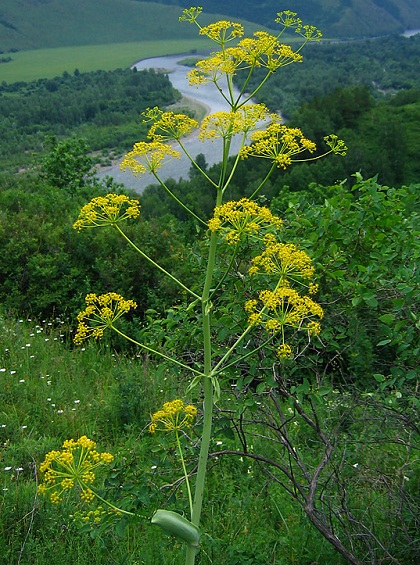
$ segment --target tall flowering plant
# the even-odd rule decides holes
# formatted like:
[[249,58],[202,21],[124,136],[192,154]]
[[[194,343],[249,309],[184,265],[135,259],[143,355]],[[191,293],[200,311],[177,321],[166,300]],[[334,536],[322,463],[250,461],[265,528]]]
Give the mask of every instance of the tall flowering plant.
[[[186,517],[171,511],[157,510],[151,521],[186,542],[186,565],[193,565],[199,547],[201,518],[209,448],[212,435],[213,409],[221,394],[221,379],[227,369],[262,350],[272,349],[280,359],[292,358],[297,352],[292,338],[298,331],[310,337],[319,334],[323,311],[315,299],[317,285],[313,281],[315,270],[308,254],[281,240],[282,220],[255,200],[276,168],[284,169],[296,162],[317,159],[315,144],[304,136],[301,130],[282,124],[279,115],[270,112],[266,105],[253,103],[253,98],[274,72],[285,66],[303,61],[301,51],[306,43],[319,40],[322,34],[313,26],[304,25],[294,12],[278,12],[276,21],[281,30],[274,35],[261,31],[245,38],[242,24],[222,20],[203,27],[199,23],[201,8],[193,7],[183,11],[181,20],[197,26],[199,34],[210,39],[217,48],[208,58],[198,61],[188,75],[190,86],[199,88],[202,84],[213,83],[215,92],[226,101],[230,110],[209,115],[200,123],[185,115],[152,108],[145,112],[145,119],[150,122],[149,141],[136,143],[120,165],[123,170],[129,170],[135,175],[150,173],[174,199],[208,234],[203,282],[191,288],[153,260],[128,237],[121,226],[123,221],[136,219],[140,214],[140,202],[122,195],[110,194],[94,199],[82,209],[74,226],[77,231],[105,226],[117,230],[130,246],[178,285],[189,299],[188,309],[195,309],[200,326],[201,353],[199,362],[189,365],[180,357],[172,356],[126,335],[118,328],[118,319],[137,304],[112,292],[101,296],[91,294],[86,297],[86,309],[79,314],[75,343],[80,344],[89,338],[100,339],[107,328],[115,331],[148,352],[190,375],[189,393],[193,394],[199,387],[203,399],[201,411],[202,429],[196,476],[192,486],[184,463],[180,434],[193,425],[197,410],[179,399],[167,403],[152,416],[149,431],[173,433],[181,458],[189,500],[190,515]],[[181,157],[181,152],[187,155],[192,164],[215,191],[214,213],[212,218],[200,217],[175,195],[160,177],[160,168]],[[223,282],[228,280],[237,262],[249,265],[242,270],[241,277],[248,289],[241,319],[224,346],[219,339],[215,348],[215,321],[223,293]],[[226,193],[241,159],[262,158],[268,161],[268,171],[251,196],[237,201],[226,201]],[[222,139],[220,176],[215,181],[189,153],[184,143],[185,137],[198,127],[200,140]],[[346,146],[334,134],[325,138],[328,153],[345,155]],[[280,41],[287,29],[295,32],[301,38],[295,49]],[[264,70],[258,86],[249,92],[252,77],[256,69]],[[241,147],[237,155],[231,156],[231,143],[234,135],[241,139]],[[256,331],[260,337],[244,354],[244,344]],[[234,77],[240,73],[246,77],[239,92],[234,87]],[[83,493],[89,484],[79,479]],[[61,480],[60,488],[67,488]]]

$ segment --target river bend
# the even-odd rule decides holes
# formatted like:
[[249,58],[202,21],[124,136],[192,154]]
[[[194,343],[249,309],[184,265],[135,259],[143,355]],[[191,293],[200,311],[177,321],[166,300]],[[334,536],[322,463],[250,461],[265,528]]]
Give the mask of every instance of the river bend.
[[[192,99],[206,108],[207,113],[213,113],[219,111],[228,111],[229,107],[226,101],[221,97],[214,84],[202,85],[198,88],[189,86],[186,76],[189,68],[177,63],[187,55],[175,55],[141,60],[133,66],[140,70],[153,68],[153,69],[167,72],[172,85],[185,97]],[[222,140],[208,141],[198,141],[198,131],[184,139],[183,143],[190,155],[194,158],[200,153],[204,154],[208,165],[212,165],[221,161]],[[134,177],[130,171],[122,172],[118,164],[103,169],[96,174],[100,179],[110,175],[117,183],[122,183],[127,187],[141,193],[145,187],[151,184],[157,184],[150,172],[139,177]],[[163,166],[159,171],[159,176],[164,180],[171,178],[178,180],[182,178],[187,179],[191,163],[183,154],[181,160],[175,159]],[[231,153],[236,155],[240,147],[240,136],[232,139]]]

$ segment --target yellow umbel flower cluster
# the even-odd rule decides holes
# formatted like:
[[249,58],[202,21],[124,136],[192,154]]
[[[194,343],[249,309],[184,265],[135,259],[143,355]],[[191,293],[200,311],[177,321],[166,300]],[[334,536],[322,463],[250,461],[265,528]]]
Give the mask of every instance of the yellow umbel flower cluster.
[[250,325],[263,327],[267,332],[275,334],[280,334],[282,338],[282,343],[280,347],[277,351],[280,357],[289,357],[293,354],[291,347],[285,343],[285,329],[289,328],[297,330],[304,330],[308,331],[309,335],[319,335],[321,328],[319,322],[312,318],[322,319],[323,315],[323,308],[308,296],[302,296],[294,289],[287,286],[281,286],[274,291],[266,290],[261,291],[257,301],[256,299],[248,300],[245,304],[245,310],[249,316],[248,321]]
[[158,431],[172,432],[173,431],[177,432],[182,430],[191,428],[197,413],[196,407],[192,405],[185,405],[181,399],[176,399],[172,401],[164,403],[163,407],[152,415],[151,422],[149,426],[149,430],[152,434]]
[[152,141],[150,142],[139,142],[134,145],[133,150],[127,153],[120,165],[121,170],[129,169],[135,176],[144,174],[148,172],[155,173],[165,163],[175,158],[180,159],[182,154],[168,145],[160,141]]
[[148,135],[149,138],[157,142],[167,140],[178,140],[182,137],[190,134],[193,130],[197,128],[199,124],[196,120],[184,114],[176,114],[173,112],[162,112],[159,108],[155,107],[147,110],[143,113],[147,120],[154,122],[149,130]]
[[90,502],[94,499],[95,494],[90,487],[96,479],[95,471],[99,468],[110,464],[113,460],[113,455],[106,452],[99,453],[96,449],[96,443],[85,436],[81,436],[78,440],[69,439],[64,442],[61,450],[55,450],[48,453],[38,469],[44,476],[44,481],[38,487],[38,493],[47,496],[53,504],[57,504],[62,501],[63,494],[76,487],[80,493],[81,499],[86,502]]
[[287,10],[277,13],[277,17],[274,22],[281,24],[285,28],[295,28],[295,32],[300,35],[308,41],[319,41],[322,37],[322,33],[319,29],[312,25],[303,25],[301,18],[297,17],[297,13],[289,10]]
[[124,299],[121,295],[111,292],[98,296],[92,292],[85,297],[86,305],[86,309],[79,313],[77,317],[78,321],[78,327],[74,339],[74,344],[79,345],[85,340],[91,337],[98,339],[102,337],[105,329],[112,327],[117,320],[124,314],[137,307],[137,305],[134,301]]
[[250,156],[265,158],[275,162],[278,168],[284,169],[293,162],[292,157],[306,151],[313,153],[316,148],[315,143],[304,137],[300,129],[296,128],[290,128],[284,125],[280,124],[278,120],[275,120],[264,130],[253,132],[250,137],[251,145],[244,146],[240,152],[240,156],[244,159]]
[[222,46],[227,42],[242,36],[244,35],[244,28],[240,23],[223,20],[212,23],[207,26],[201,27],[199,33],[200,35],[204,35],[216,43]]
[[214,215],[208,223],[209,230],[213,232],[217,231],[222,233],[226,242],[230,245],[238,243],[243,236],[253,236],[262,239],[261,232],[271,229],[278,229],[282,227],[283,223],[281,219],[273,215],[268,208],[260,206],[247,198],[243,198],[238,201],[230,201],[215,208]]
[[[184,10],[180,19],[198,25],[199,33],[206,36],[220,47],[221,52],[212,52],[207,59],[198,61],[195,68],[188,73],[189,83],[196,86],[210,82],[218,83],[223,77],[231,77],[241,70],[249,70],[248,81],[254,68],[266,68],[267,74],[263,82],[273,73],[281,67],[297,62],[302,62],[302,57],[298,51],[309,41],[318,41],[322,36],[321,32],[314,26],[303,25],[301,19],[296,17],[296,13],[289,11],[279,12],[275,21],[281,25],[283,29],[275,36],[263,30],[255,32],[252,37],[244,38],[244,30],[241,24],[234,22],[222,20],[203,27],[198,22],[198,17],[203,9],[199,7],[194,7]],[[280,37],[286,28],[291,28],[304,39],[295,52],[291,46],[280,42]],[[237,45],[228,47],[227,44],[234,40],[238,40]]]
[[[295,245],[282,243],[278,242],[272,234],[267,234],[264,239],[266,246],[262,253],[252,259],[252,265],[248,272],[251,276],[259,274],[270,274],[277,275],[282,286],[289,286],[291,280],[299,282],[303,279],[310,279],[314,274],[315,270],[312,261],[306,252],[298,249]],[[310,293],[316,288],[312,285]]]
[[207,139],[213,140],[219,138],[224,138],[239,134],[246,134],[254,129],[258,123],[266,120],[269,113],[267,107],[263,104],[248,104],[235,111],[226,112],[220,111],[209,115],[204,118],[201,124],[199,138],[202,142]]
[[224,75],[233,75],[243,70],[253,69],[257,67],[264,68],[271,74],[281,67],[297,62],[301,62],[303,58],[289,46],[278,41],[277,37],[264,31],[257,31],[252,37],[243,39],[234,47],[224,48],[222,52],[214,52],[206,59],[198,61],[195,68],[188,73],[189,85],[197,86],[211,82],[217,83]]
[[129,218],[137,218],[140,214],[140,205],[138,200],[132,199],[125,195],[111,193],[104,196],[95,197],[81,209],[78,220],[73,225],[74,229],[80,231],[84,228],[89,228],[113,225]]
[[[323,318],[323,308],[310,297],[318,291],[318,285],[310,281],[315,272],[312,261],[305,251],[299,249],[293,244],[279,242],[274,233],[268,233],[261,239],[264,246],[262,253],[252,258],[248,274],[254,277],[260,277],[263,284],[267,285],[267,280],[274,279],[274,290],[265,289],[260,291],[257,299],[248,300],[244,306],[248,316],[248,322],[250,326],[264,328],[269,334],[281,336],[281,343],[276,350],[280,358],[288,358],[293,356],[292,348],[285,341],[285,332],[287,328],[295,331],[302,330],[307,331],[309,336],[314,336],[320,334],[321,328],[319,321]],[[294,288],[296,284],[303,288],[306,294],[302,295]]]
[[110,509],[106,509],[101,505],[99,505],[95,508],[84,512],[77,510],[74,514],[70,516],[73,520],[80,525],[84,525],[90,523],[91,525],[98,524],[107,516],[121,516],[121,512],[114,508]]

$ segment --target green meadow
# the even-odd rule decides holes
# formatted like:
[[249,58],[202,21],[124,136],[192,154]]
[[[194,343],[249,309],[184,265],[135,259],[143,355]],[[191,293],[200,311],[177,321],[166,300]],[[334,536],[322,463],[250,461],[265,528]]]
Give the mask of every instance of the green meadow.
[[31,50],[14,53],[11,61],[0,66],[0,82],[4,81],[9,84],[21,81],[27,82],[41,78],[52,78],[66,72],[73,73],[76,68],[81,72],[86,72],[100,69],[105,71],[129,67],[137,61],[145,58],[182,53],[188,53],[198,50],[208,49],[210,42],[203,40],[164,40],[95,45],[90,45]]

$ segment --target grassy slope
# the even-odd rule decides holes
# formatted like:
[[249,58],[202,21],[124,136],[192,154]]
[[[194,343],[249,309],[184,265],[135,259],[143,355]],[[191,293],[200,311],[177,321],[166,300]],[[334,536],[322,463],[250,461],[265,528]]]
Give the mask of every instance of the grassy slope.
[[[335,37],[348,37],[375,36],[399,32],[408,28],[420,28],[420,4],[418,0],[273,0],[264,0],[260,2],[253,0],[242,0],[238,2],[226,2],[226,0],[206,0],[203,4],[207,12],[225,13],[229,18],[235,18],[239,16],[266,26],[271,26],[273,17],[279,10],[290,9],[297,12],[303,19],[316,25],[325,32]],[[185,5],[184,0],[155,0],[163,3]]]
[[[26,50],[61,46],[129,42],[170,38],[175,40],[195,37],[195,27],[187,24],[178,25],[178,18],[182,9],[178,6],[145,1],[125,0],[1,0],[0,11],[0,51],[7,52],[11,49]],[[401,31],[405,27],[420,27],[420,4],[416,0],[295,0],[290,7],[298,12],[305,20],[320,26],[327,35],[376,35]],[[216,7],[222,13],[237,16],[237,11],[252,21],[271,25],[277,11],[288,7],[288,3],[280,6],[276,0],[266,0],[263,11],[255,2],[244,0],[239,4],[224,3],[216,0],[208,0],[202,3],[206,12],[214,12]]]
[[169,36],[173,39],[194,38],[193,26],[177,24],[181,9],[176,6],[169,7],[160,4],[137,2],[130,0],[45,0],[39,1],[30,0],[2,0],[0,11],[0,19],[8,25],[0,25],[0,48],[5,52],[11,48],[22,50],[77,45],[89,45],[162,39]]
[[[9,83],[57,76],[66,71],[71,73],[77,68],[81,71],[101,69],[106,70],[129,66],[139,59],[152,56],[188,52],[194,49],[207,49],[211,44],[198,36],[197,27],[178,20],[182,10],[178,7],[152,3],[137,2],[132,0],[47,0],[3,0],[0,9],[0,42],[0,51],[4,51],[4,56],[11,57],[12,61],[0,64],[0,80]],[[251,33],[262,26],[244,22],[247,31]],[[203,23],[213,21],[215,16],[202,16]],[[20,49],[18,53],[7,53],[10,48]]]
[[208,47],[208,43],[203,40],[199,41],[190,39],[170,40],[135,42],[113,44],[64,47],[23,51],[12,55],[13,61],[0,67],[0,79],[5,81],[9,84],[20,81],[29,81],[41,78],[52,78],[60,75],[66,71],[72,74],[76,68],[81,72],[86,72],[94,70],[110,70],[129,67],[133,63],[145,58],[170,54],[185,53],[197,48],[202,49]]

